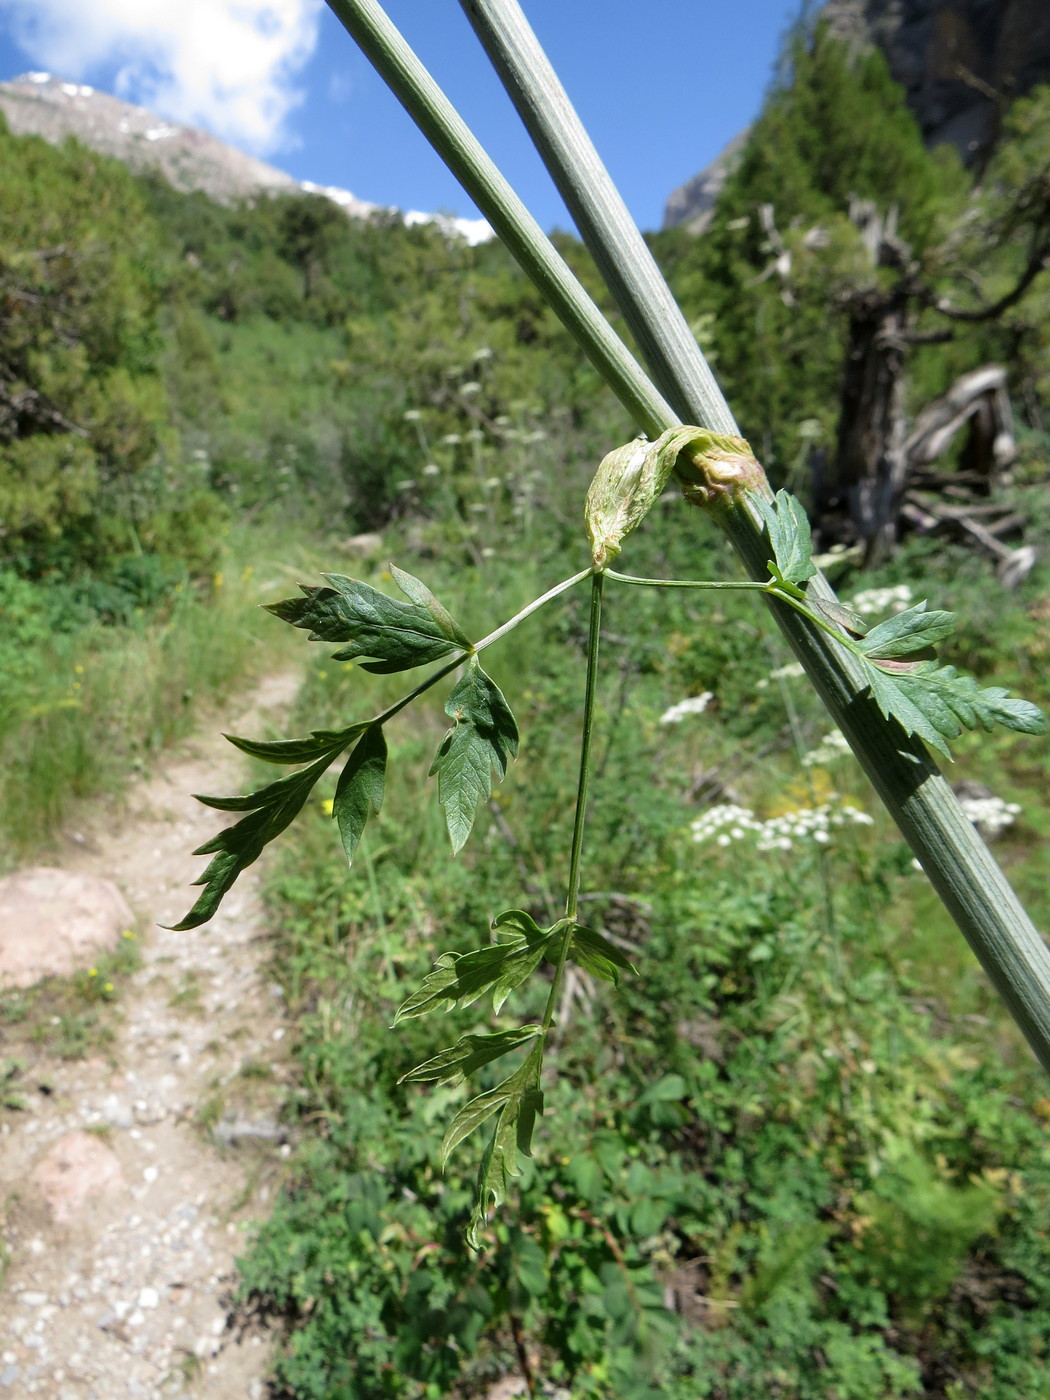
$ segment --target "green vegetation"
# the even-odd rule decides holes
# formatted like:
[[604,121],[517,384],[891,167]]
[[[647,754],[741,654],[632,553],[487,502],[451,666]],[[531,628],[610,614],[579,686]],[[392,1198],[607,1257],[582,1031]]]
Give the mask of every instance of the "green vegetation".
[[[585,590],[568,590],[455,681],[462,637],[484,637],[589,558],[578,515],[596,461],[630,432],[623,413],[500,247],[467,248],[432,229],[356,223],[308,196],[228,209],[140,180],[71,144],[59,151],[0,132],[0,167],[13,194],[0,219],[0,828],[5,862],[58,829],[73,797],[109,789],[192,720],[195,705],[273,661],[289,630],[249,605],[308,588],[273,612],[351,648],[343,663],[313,646],[289,731],[244,744],[264,792],[279,760],[317,766],[253,807],[220,846],[200,919],[269,836],[298,814],[264,868],[273,920],[273,970],[299,1023],[287,1116],[299,1142],[288,1187],[242,1259],[241,1306],[284,1329],[276,1387],[290,1399],[479,1396],[512,1371],[536,1394],[729,1400],[1049,1397],[1046,1082],[756,601],[744,593],[605,587],[583,883],[571,910],[581,680],[590,648]],[[1004,295],[1022,267],[1032,223],[1009,224],[1006,190],[1037,189],[1048,98],[1019,104],[979,196],[953,161],[927,154],[879,59],[852,61],[820,33],[800,38],[703,241],[672,233],[654,240],[761,456],[797,494],[808,494],[808,446],[835,438],[849,316],[840,295],[885,288],[848,213],[851,196],[900,207],[900,227],[933,284],[957,299],[962,261],[978,269],[982,295]],[[1042,564],[1010,595],[975,555],[922,538],[863,576],[842,559],[838,584],[854,607],[854,647],[877,663],[947,634],[944,614],[914,610],[926,594],[960,619],[945,659],[990,685],[1049,702],[1050,574]],[[1046,290],[1037,280],[1000,320],[914,350],[909,390],[919,402],[992,353],[1008,365],[1025,435],[1012,497],[1045,546]],[[979,817],[1037,921],[1049,922],[1045,748],[1000,730],[958,740],[956,777],[991,790]],[[546,1098],[520,1177],[482,1178],[484,1201],[509,1190],[508,1208],[472,1223],[482,1254],[464,1244],[478,1192],[464,1148],[440,1170],[436,1143],[475,1093],[498,1088],[494,1042],[525,1055],[544,1022],[557,1064],[513,1087],[527,1117],[537,1085]],[[627,554],[635,576],[732,579],[730,552],[657,491]],[[32,993],[7,999],[5,1011],[65,1055],[98,1043],[93,1017],[120,984],[108,966],[70,982],[57,1022]],[[784,497],[768,521],[782,594],[805,583],[808,546]],[[496,1008],[460,992],[464,959],[433,969],[438,953],[501,948]],[[457,689],[401,714],[401,664],[417,665],[421,637]],[[410,617],[412,643],[333,635],[366,608],[390,630]],[[770,202],[792,276],[763,275],[781,254],[756,208]],[[918,707],[935,738],[956,740],[952,717]],[[558,245],[591,289],[598,281],[577,244]],[[577,959],[539,962],[558,929]],[[196,986],[172,986],[170,1002],[195,1015]],[[0,1069],[6,1099],[17,1101],[19,1066]],[[414,1014],[436,1002],[460,1002],[447,1019]],[[198,1107],[204,1128],[222,1115],[219,1095]],[[346,778],[326,772],[352,744]],[[351,537],[381,528],[384,548]]]
[[[425,776],[443,727],[438,705],[387,725],[391,773],[383,807],[366,828],[349,878],[326,809],[332,775],[279,846],[270,886],[276,914],[276,969],[300,1023],[300,1085],[289,1110],[306,1131],[291,1187],[243,1265],[245,1300],[294,1329],[277,1373],[294,1396],[475,1394],[510,1368],[581,1395],[749,1396],[775,1386],[795,1396],[931,1394],[947,1374],[960,1395],[1038,1396],[1047,1314],[1043,1244],[1031,1228],[1046,1203],[1045,1085],[966,954],[933,1000],[928,978],[958,933],[930,916],[923,880],[841,749],[799,768],[798,756],[819,749],[827,726],[758,608],[744,597],[627,589],[606,599],[608,668],[598,687],[597,751],[581,911],[640,971],[615,990],[575,969],[561,996],[556,1065],[514,1206],[483,1230],[480,1261],[461,1242],[474,1199],[473,1171],[459,1153],[440,1172],[435,1139],[470,1096],[465,1084],[418,1088],[398,1080],[458,1037],[508,1032],[541,1019],[550,980],[524,983],[495,1017],[479,1001],[442,1023],[414,1016],[390,1033],[399,1002],[430,973],[436,951],[481,943],[493,911],[515,901],[542,927],[557,919],[572,812],[577,728],[563,719],[585,646],[585,607],[575,592],[516,631],[512,658],[492,650],[494,677],[518,712],[523,749],[457,862],[447,860],[441,813]],[[996,791],[1026,804],[999,847],[1009,865],[1024,859],[1044,818],[1021,770],[1046,761],[1012,735],[995,741]],[[360,708],[363,676],[326,658],[315,661],[289,732],[340,725]],[[431,579],[455,614],[502,616],[531,594],[518,563],[495,561],[461,598],[456,577]],[[651,571],[723,572],[722,548],[697,551],[665,514],[632,541],[632,564]],[[987,775],[990,762],[974,740],[960,743],[962,771]],[[675,723],[660,723],[673,701],[708,695]],[[486,1089],[503,1077],[490,1065],[474,1077]],[[1045,702],[1030,654],[1022,668]]]
[[[0,214],[0,291],[9,310],[0,331],[0,864],[47,841],[68,815],[72,799],[109,789],[192,721],[192,707],[275,659],[259,651],[259,617],[250,610],[322,527],[349,536],[410,514],[418,536],[476,562],[489,546],[481,537],[535,511],[541,484],[530,458],[533,445],[559,430],[566,459],[621,417],[587,368],[580,369],[563,332],[498,247],[470,250],[426,227],[350,222],[321,197],[289,198],[231,210],[130,176],[122,166],[69,143],[59,150],[0,130],[0,163],[11,197]],[[404,411],[419,401],[434,405],[425,433]],[[458,323],[454,356],[448,353],[445,326]],[[517,484],[495,489],[497,469]]]

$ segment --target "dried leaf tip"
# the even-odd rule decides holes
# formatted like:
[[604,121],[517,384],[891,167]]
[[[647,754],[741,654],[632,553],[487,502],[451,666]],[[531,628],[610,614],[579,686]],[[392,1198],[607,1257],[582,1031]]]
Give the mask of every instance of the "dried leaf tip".
[[746,440],[738,436],[718,434],[702,430],[694,430],[696,435],[687,445],[692,451],[682,451],[678,464],[677,473],[686,499],[703,508],[737,504],[747,492],[765,496],[770,491],[765,473]]

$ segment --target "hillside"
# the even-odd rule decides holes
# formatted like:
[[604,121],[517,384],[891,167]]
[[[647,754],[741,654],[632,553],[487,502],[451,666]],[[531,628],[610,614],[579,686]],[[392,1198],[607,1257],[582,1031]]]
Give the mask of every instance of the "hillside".
[[[31,72],[0,84],[0,110],[14,134],[37,134],[54,145],[71,136],[99,153],[118,159],[135,172],[159,174],[179,192],[200,192],[225,205],[266,193],[309,193],[325,195],[352,217],[366,217],[386,210],[341,188],[296,180],[285,172],[247,154],[201,130],[170,122],[147,110],[82,84],[72,83],[47,73]],[[404,216],[409,223],[435,220],[473,243],[493,236],[484,220],[453,219],[408,210]]]

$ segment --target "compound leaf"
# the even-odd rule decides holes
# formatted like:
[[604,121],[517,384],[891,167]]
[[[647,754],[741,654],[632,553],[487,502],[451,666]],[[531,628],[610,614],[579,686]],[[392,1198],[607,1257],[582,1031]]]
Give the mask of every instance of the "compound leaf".
[[454,1045],[404,1074],[398,1082],[433,1082],[457,1084],[480,1068],[520,1045],[542,1034],[542,1027],[536,1023],[493,1033],[475,1033],[464,1036]]
[[1046,716],[1034,704],[1014,697],[1003,687],[980,688],[975,678],[958,672],[955,667],[932,661],[873,660],[862,656],[862,663],[873,695],[885,717],[895,717],[907,731],[920,737],[950,759],[951,754],[947,741],[958,737],[963,728],[975,729],[979,726],[989,730],[997,723],[1009,729],[1030,734],[1045,733],[1047,726]]
[[553,933],[559,926],[551,930],[541,930],[533,923],[533,933],[524,933],[508,923],[493,928],[511,927],[510,937],[498,943],[464,954],[449,952],[441,954],[417,991],[404,1002],[396,1013],[393,1024],[440,1009],[450,1010],[471,1004],[488,991],[492,990],[494,1008],[498,1013],[510,991],[527,979],[543,958]]
[[578,924],[574,926],[568,955],[587,971],[601,979],[619,986],[621,970],[629,971],[637,975],[637,970],[623,952],[596,930]]
[[786,491],[779,490],[772,504],[755,495],[753,499],[765,522],[772,547],[777,571],[782,579],[790,583],[798,584],[812,577],[817,571],[812,561],[812,542],[809,520],[801,503]]
[[[531,1141],[536,1118],[543,1109],[543,1094],[539,1087],[539,1077],[542,1064],[542,1047],[536,1046],[521,1068],[506,1084],[514,1087],[502,1103],[493,1134],[482,1156],[477,1179],[477,1197],[466,1233],[467,1244],[474,1249],[481,1248],[480,1235],[490,1216],[507,1198],[513,1179],[522,1174],[517,1155],[531,1156]],[[462,1142],[465,1132],[456,1140]]]
[[366,671],[388,674],[423,665],[470,646],[447,613],[418,580],[410,581],[418,597],[425,593],[430,602],[401,602],[360,581],[336,574],[324,574],[331,587],[299,586],[304,597],[287,599],[267,606],[267,610],[290,624],[309,631],[311,640],[348,643],[332,655],[335,660],[352,660],[362,657],[376,658],[361,664]]
[[352,861],[369,816],[380,812],[384,794],[387,746],[381,725],[370,725],[354,748],[340,775],[333,801],[333,817],[337,823],[348,864]]
[[445,811],[446,823],[454,853],[458,853],[468,838],[472,828],[478,803],[489,796],[492,790],[491,769],[495,769],[499,779],[504,778],[509,759],[518,752],[519,737],[515,720],[503,694],[481,667],[476,657],[471,657],[464,674],[451,691],[444,710],[454,722],[441,744],[429,774],[437,775],[439,800]]

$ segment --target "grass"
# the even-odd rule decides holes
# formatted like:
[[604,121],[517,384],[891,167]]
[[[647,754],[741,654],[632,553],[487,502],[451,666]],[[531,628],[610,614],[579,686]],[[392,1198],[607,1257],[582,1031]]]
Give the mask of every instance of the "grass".
[[[275,969],[298,1025],[289,1113],[299,1120],[291,1185],[243,1261],[244,1297],[292,1327],[277,1377],[300,1400],[330,1396],[476,1394],[515,1367],[515,1327],[545,1377],[575,1396],[747,1399],[761,1391],[800,1400],[929,1394],[936,1375],[953,1374],[952,1400],[1036,1396],[1049,1306],[1042,1214],[1050,1188],[1041,1151],[1047,1107],[1041,1078],[850,756],[802,766],[830,726],[804,681],[773,676],[790,661],[759,610],[740,599],[711,606],[628,591],[609,598],[593,805],[584,860],[588,920],[630,941],[642,975],[618,991],[584,984],[561,1032],[543,1120],[515,1203],[493,1223],[481,1261],[461,1245],[479,1147],[463,1146],[443,1175],[435,1169],[436,1144],[464,1089],[405,1090],[397,1076],[463,1031],[491,1028],[487,1006],[390,1032],[393,1010],[442,950],[477,947],[495,910],[517,904],[541,919],[561,895],[573,783],[585,600],[571,596],[485,657],[520,719],[522,752],[458,861],[451,860],[427,768],[446,725],[437,695],[391,728],[387,797],[348,875],[324,802],[335,785],[331,776],[263,867],[273,913]],[[764,819],[831,800],[833,791],[873,816],[874,824],[837,829],[829,847],[799,841],[789,853],[692,842],[689,821],[713,802],[739,802]],[[1026,810],[999,846],[1009,867],[1037,884],[1046,760],[1040,743],[965,741],[955,776],[977,778]],[[466,576],[401,557],[473,631],[487,630],[558,573],[558,565],[503,559]],[[288,733],[350,721],[394,698],[404,683],[331,663],[317,646]],[[638,573],[718,575],[720,559],[648,526]],[[978,628],[989,682],[1024,661],[998,652],[1003,606],[993,626]],[[669,705],[710,690],[711,705],[677,725],[660,723]],[[547,987],[541,978],[507,1008],[527,1020]],[[661,1307],[665,1288],[703,1297],[674,1318]],[[1008,1280],[1022,1280],[1017,1308],[1008,1302]]]
[[[57,1059],[74,1060],[108,1052],[115,1041],[114,1019],[119,1013],[118,1001],[130,976],[140,967],[141,959],[137,938],[128,930],[114,952],[100,955],[92,966],[67,977],[48,977],[25,989],[11,989],[0,993],[0,1024],[9,1047],[37,1051]],[[16,1076],[5,1082],[5,1088],[11,1089]],[[18,1107],[18,1103],[4,1102],[7,1108]]]
[[47,847],[83,798],[114,795],[165,746],[189,732],[198,723],[201,706],[225,702],[236,688],[283,662],[285,641],[254,606],[287,585],[282,575],[304,551],[294,540],[279,539],[262,530],[244,528],[228,535],[217,568],[209,579],[174,581],[152,608],[117,625],[95,621],[73,631],[38,631],[17,655],[0,686],[0,871]]

